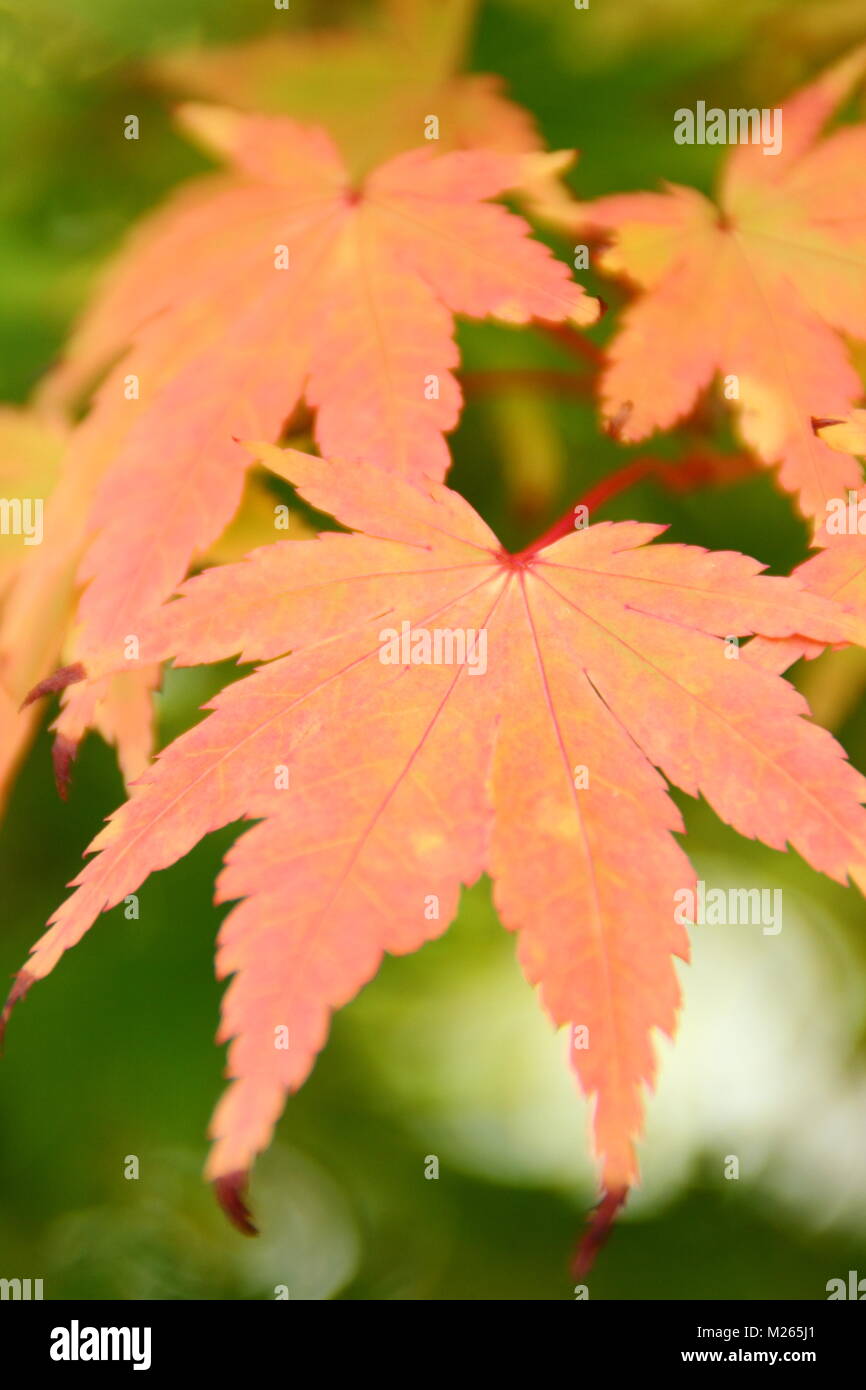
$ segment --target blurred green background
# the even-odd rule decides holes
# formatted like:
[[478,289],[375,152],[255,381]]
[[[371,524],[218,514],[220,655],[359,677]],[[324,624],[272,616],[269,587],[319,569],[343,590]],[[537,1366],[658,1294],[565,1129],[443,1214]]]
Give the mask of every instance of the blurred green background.
[[[466,894],[453,930],[413,958],[387,961],[379,977],[336,1020],[328,1047],[255,1170],[250,1197],[263,1235],[250,1242],[230,1228],[201,1180],[207,1121],[219,1092],[223,1053],[213,1045],[221,989],[213,979],[213,879],[232,834],[227,830],[142,888],[138,922],[114,910],[16,1013],[0,1073],[0,1277],[44,1278],[46,1298],[272,1298],[278,1284],[301,1299],[571,1299],[567,1257],[594,1192],[585,1107],[567,1071],[564,1038],[552,1035],[514,961],[513,942],[498,926],[486,881]],[[690,831],[688,849],[708,884],[783,888],[785,926],[776,938],[749,926],[695,930],[695,961],[682,973],[686,1000],[677,1047],[661,1044],[662,1074],[642,1150],[645,1177],[590,1279],[591,1298],[824,1298],[828,1279],[866,1270],[866,908],[860,897],[812,874],[800,861],[739,840],[703,806],[679,797]],[[99,267],[137,215],[205,161],[172,131],[168,102],[146,62],[177,48],[345,25],[375,35],[382,9],[370,4],[293,0],[288,13],[259,0],[37,0],[0,3],[2,211],[0,238],[0,400],[23,401],[55,358]],[[769,105],[866,34],[862,2],[595,0],[581,13],[567,0],[498,0],[481,4],[468,49],[469,68],[503,74],[514,97],[535,113],[549,145],[582,150],[572,183],[582,197],[673,180],[712,190],[718,150],[673,145],[672,110],[696,101]],[[513,390],[471,398],[455,437],[453,482],[512,545],[527,543],[582,493],[632,456],[600,433],[589,401]],[[84,847],[123,792],[111,752],[94,736],[83,747],[68,805],[55,796],[44,732],[19,778],[0,835],[0,976],[12,975],[77,869]],[[670,522],[672,539],[748,551],[784,573],[806,555],[806,532],[764,471],[734,485],[675,496],[649,480],[607,506],[602,515]],[[861,769],[866,769],[861,668],[837,654],[794,673]],[[571,365],[559,347],[537,331],[463,324],[459,338],[468,370]],[[159,698],[162,741],[188,725],[225,672],[172,674]],[[622,291],[583,276],[612,306],[593,338],[603,343]],[[142,139],[122,140],[123,115],[140,114]],[[675,438],[651,441],[659,457],[676,457],[684,443]],[[125,1156],[140,1158],[139,1180],[124,1179]],[[727,1156],[739,1156],[740,1180],[724,1179]],[[439,1158],[439,1180],[424,1178],[430,1155]],[[569,260],[567,239],[542,233]],[[736,448],[719,427],[718,448]]]

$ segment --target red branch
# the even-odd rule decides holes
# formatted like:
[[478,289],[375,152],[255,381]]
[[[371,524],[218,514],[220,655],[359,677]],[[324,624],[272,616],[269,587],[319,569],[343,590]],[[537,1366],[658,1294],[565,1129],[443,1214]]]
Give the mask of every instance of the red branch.
[[541,324],[538,325],[549,338],[572,356],[589,363],[596,369],[604,364],[604,352],[581,332],[567,324]]
[[746,456],[717,454],[709,450],[697,450],[674,462],[647,455],[637,457],[593,486],[545,533],[511,558],[515,560],[525,560],[562,537],[571,534],[575,528],[575,510],[584,505],[590,513],[646,477],[654,477],[671,491],[680,492],[705,484],[732,482],[754,471],[754,465]]
[[567,396],[586,398],[593,396],[593,380],[590,374],[579,375],[571,371],[539,368],[505,368],[486,370],[467,370],[458,375],[467,396],[484,397],[510,390],[548,390]]

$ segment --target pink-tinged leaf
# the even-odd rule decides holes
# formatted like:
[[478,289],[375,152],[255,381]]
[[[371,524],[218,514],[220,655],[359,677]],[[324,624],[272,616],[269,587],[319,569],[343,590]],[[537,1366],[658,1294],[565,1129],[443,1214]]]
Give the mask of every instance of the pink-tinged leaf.
[[663,193],[610,196],[563,214],[568,225],[599,231],[614,240],[599,258],[602,268],[640,287],[610,346],[601,386],[603,415],[612,421],[628,406],[620,437],[630,443],[681,420],[710,385],[730,407],[742,438],[764,465],[778,468],[781,487],[795,496],[803,514],[815,522],[818,543],[827,502],[860,485],[863,470],[850,453],[838,454],[812,431],[811,417],[845,417],[863,392],[844,337],[866,339],[866,194],[860,172],[866,159],[866,123],[844,128],[819,141],[820,128],[866,70],[865,46],[781,105],[781,150],[769,155],[761,142],[734,145],[722,173],[717,204],[686,188],[670,187]]
[[184,128],[233,170],[183,189],[135,233],[77,332],[45,398],[75,399],[100,369],[119,358],[69,447],[98,486],[87,520],[90,542],[77,576],[85,588],[78,615],[81,628],[73,654],[91,663],[101,648],[119,645],[174,588],[230,521],[239,501],[249,460],[234,441],[241,436],[275,440],[302,399],[316,411],[315,434],[319,447],[360,467],[369,460],[406,476],[442,479],[450,462],[443,435],[456,424],[462,400],[454,375],[453,313],[506,320],[592,323],[599,308],[520,218],[486,202],[540,174],[542,155],[468,151],[437,156],[428,148],[395,157],[355,188],[329,135],[280,116],[257,116],[193,103],[179,111]]
[[[676,836],[684,828],[664,779],[707,801],[727,823],[781,851],[790,846],[831,878],[866,885],[866,785],[829,733],[808,721],[806,701],[778,676],[730,656],[730,634],[846,641],[846,611],[739,554],[652,543],[663,528],[641,523],[598,524],[512,557],[466,501],[440,484],[264,448],[265,462],[295,482],[303,498],[359,532],[277,543],[190,580],[143,631],[141,661],[207,662],[233,654],[266,664],[215,696],[206,718],[165,750],[92,843],[91,858],[28,960],[22,982],[44,977],[104,910],[136,890],[150,873],[178,860],[208,832],[242,817],[258,821],[230,850],[217,887],[217,901],[233,903],[218,936],[217,972],[230,977],[219,1038],[229,1044],[229,1087],[215,1112],[209,1173],[235,1221],[247,1224],[241,1196],[251,1163],[268,1142],[288,1093],[301,1086],[326,1038],[331,1016],[375,974],[384,952],[403,955],[444,931],[455,913],[461,888],[489,871],[502,923],[517,933],[519,962],[555,1025],[573,1028],[571,1062],[584,1089],[595,1101],[594,1129],[605,1199],[589,1232],[583,1258],[598,1244],[638,1172],[635,1145],[642,1128],[645,1089],[655,1080],[654,1033],[673,1033],[680,998],[672,958],[689,952],[686,930],[674,917],[675,895],[695,878]],[[414,663],[387,643],[417,629],[484,634],[484,657]]]
[[[809,591],[842,604],[847,610],[841,619],[846,632],[845,643],[866,646],[866,536],[856,533],[837,537],[828,548],[810,557],[793,572],[793,577]],[[745,658],[765,669],[781,673],[802,657],[812,659],[822,652],[826,644],[802,636],[783,638],[757,637],[742,650]]]

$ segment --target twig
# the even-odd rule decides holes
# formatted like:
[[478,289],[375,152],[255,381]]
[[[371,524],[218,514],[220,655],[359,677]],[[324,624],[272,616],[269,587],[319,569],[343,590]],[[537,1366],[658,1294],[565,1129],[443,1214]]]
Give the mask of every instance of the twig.
[[583,505],[590,512],[596,510],[646,477],[653,477],[670,491],[685,491],[702,484],[715,483],[719,485],[732,482],[754,471],[755,465],[746,455],[725,455],[706,450],[696,450],[679,460],[670,461],[649,455],[639,456],[594,485],[544,534],[512,558],[522,561],[575,530],[575,510]]
[[468,370],[460,373],[459,378],[467,396],[481,398],[507,391],[526,389],[535,390],[547,390],[567,396],[591,398],[593,394],[593,381],[589,374],[582,375],[563,370],[527,368],[505,368],[485,370]]
[[551,341],[555,342],[570,355],[591,364],[595,368],[600,368],[604,362],[604,352],[581,332],[567,324],[541,324],[537,325]]

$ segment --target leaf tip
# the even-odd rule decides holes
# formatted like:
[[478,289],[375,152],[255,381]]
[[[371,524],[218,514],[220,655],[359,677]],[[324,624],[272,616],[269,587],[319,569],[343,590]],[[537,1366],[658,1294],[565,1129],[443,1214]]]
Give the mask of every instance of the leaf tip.
[[28,693],[20,706],[22,710],[44,696],[61,692],[71,685],[86,679],[86,671],[82,663],[76,663],[59,668],[34,686]]
[[579,1242],[571,1263],[571,1271],[574,1277],[580,1279],[586,1276],[592,1268],[597,1255],[607,1240],[618,1212],[627,1199],[629,1189],[624,1187],[605,1190],[601,1200],[593,1210],[588,1220],[586,1228]]
[[218,1202],[232,1224],[245,1235],[254,1236],[259,1234],[245,1200],[245,1194],[249,1174],[245,1171],[238,1171],[215,1178],[212,1182]]
[[0,1014],[0,1055],[2,1055],[4,1044],[6,1028],[15,1005],[26,996],[36,977],[26,970],[21,970],[16,975],[11,989]]
[[52,762],[54,773],[55,783],[59,797],[64,801],[68,800],[69,789],[71,784],[72,767],[78,750],[78,743],[62,734],[56,734],[52,750]]

